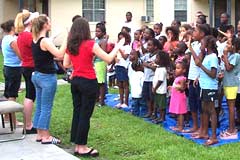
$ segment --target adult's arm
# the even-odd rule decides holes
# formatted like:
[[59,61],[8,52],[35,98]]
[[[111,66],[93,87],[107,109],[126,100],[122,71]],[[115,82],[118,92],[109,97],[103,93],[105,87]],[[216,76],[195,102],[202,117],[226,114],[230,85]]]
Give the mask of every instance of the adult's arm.
[[67,39],[64,40],[62,45],[61,45],[60,49],[57,48],[49,38],[45,38],[41,41],[40,45],[42,50],[48,51],[58,59],[63,59],[65,51],[66,51],[67,41]]
[[72,64],[68,54],[64,54],[64,58],[63,63],[64,68],[71,68],[72,66]]
[[11,47],[14,51],[20,60],[22,60],[19,49],[17,43],[16,39],[15,41],[12,41],[10,45]]
[[117,55],[120,48],[125,43],[125,39],[123,37],[117,44],[117,46],[116,44],[114,48],[108,55],[105,51],[101,49],[99,45],[95,43],[93,47],[93,53],[101,59],[108,63],[111,63],[112,61],[116,56]]

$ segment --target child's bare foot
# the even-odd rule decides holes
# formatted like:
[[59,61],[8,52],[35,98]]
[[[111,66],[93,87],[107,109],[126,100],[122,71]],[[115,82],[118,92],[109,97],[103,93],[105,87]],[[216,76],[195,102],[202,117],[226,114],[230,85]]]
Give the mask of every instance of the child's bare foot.
[[206,140],[210,138],[208,137],[210,136],[206,135],[199,134],[195,136],[191,136],[191,138],[196,139],[206,139]]
[[213,139],[212,138],[208,139],[207,141],[205,141],[204,145],[206,146],[210,146],[218,143],[218,140],[217,139]]

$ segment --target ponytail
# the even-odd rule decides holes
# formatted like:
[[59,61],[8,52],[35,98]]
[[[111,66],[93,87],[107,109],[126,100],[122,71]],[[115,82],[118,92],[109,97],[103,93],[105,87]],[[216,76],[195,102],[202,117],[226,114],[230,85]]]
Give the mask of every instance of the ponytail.
[[34,19],[32,23],[32,35],[34,40],[36,40],[38,37],[43,28],[44,24],[45,24],[49,21],[48,20],[47,16],[43,15],[39,16],[39,17]]
[[23,32],[25,27],[24,22],[25,21],[30,17],[30,12],[28,10],[24,10],[20,13],[18,13],[15,19],[15,23],[14,21],[15,27],[15,32],[18,33]]

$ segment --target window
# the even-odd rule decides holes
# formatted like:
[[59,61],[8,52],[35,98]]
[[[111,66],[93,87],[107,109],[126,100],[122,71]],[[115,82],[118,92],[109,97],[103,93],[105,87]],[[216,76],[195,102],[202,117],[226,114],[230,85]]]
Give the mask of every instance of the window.
[[175,20],[184,21],[186,22],[187,20],[187,0],[175,0],[174,5],[174,12]]
[[154,1],[155,0],[146,0],[146,15],[149,16],[151,21],[153,21],[154,15],[154,3],[153,5]]
[[83,0],[82,3],[83,3],[82,7],[83,5],[82,11],[83,9],[83,17],[87,18],[90,21],[95,22],[104,21],[105,19],[105,0]]
[[20,10],[24,9],[28,9],[29,11],[34,12],[36,11],[36,0],[19,0],[19,8]]

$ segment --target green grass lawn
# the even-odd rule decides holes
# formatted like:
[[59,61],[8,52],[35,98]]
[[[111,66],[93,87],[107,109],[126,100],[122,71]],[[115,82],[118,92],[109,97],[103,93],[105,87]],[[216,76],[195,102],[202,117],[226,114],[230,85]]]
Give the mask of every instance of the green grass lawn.
[[[240,147],[239,143],[228,144],[218,147],[208,148],[201,146],[183,138],[167,132],[163,128],[158,125],[151,124],[141,119],[119,110],[108,107],[101,108],[96,108],[91,121],[91,127],[90,129],[88,145],[94,147],[100,151],[100,159],[105,160],[226,160],[236,160],[240,159],[240,152],[239,154]],[[62,148],[73,148],[73,145],[69,142],[72,113],[72,100],[69,85],[59,86],[56,94],[52,116],[50,130],[52,134],[62,139]],[[0,82],[4,82],[2,74],[2,66],[3,58],[0,52]],[[24,92],[19,94],[18,102],[23,103]],[[110,93],[116,93],[116,90],[111,89]]]
[[[105,160],[226,160],[236,160],[240,159],[240,155],[239,153],[240,147],[239,143],[234,143],[212,148],[207,148],[185,139],[165,131],[162,127],[146,122],[142,119],[133,116],[128,113],[108,107],[98,108],[96,106],[91,122],[91,126],[89,136],[88,145],[98,149],[100,153],[100,159]],[[61,138],[63,142],[61,147],[66,148],[73,148],[73,145],[69,142],[72,112],[72,103],[69,85],[58,86],[58,88],[54,103],[54,108],[53,110],[50,129],[52,134]],[[20,96],[19,101],[22,102],[24,92]]]

